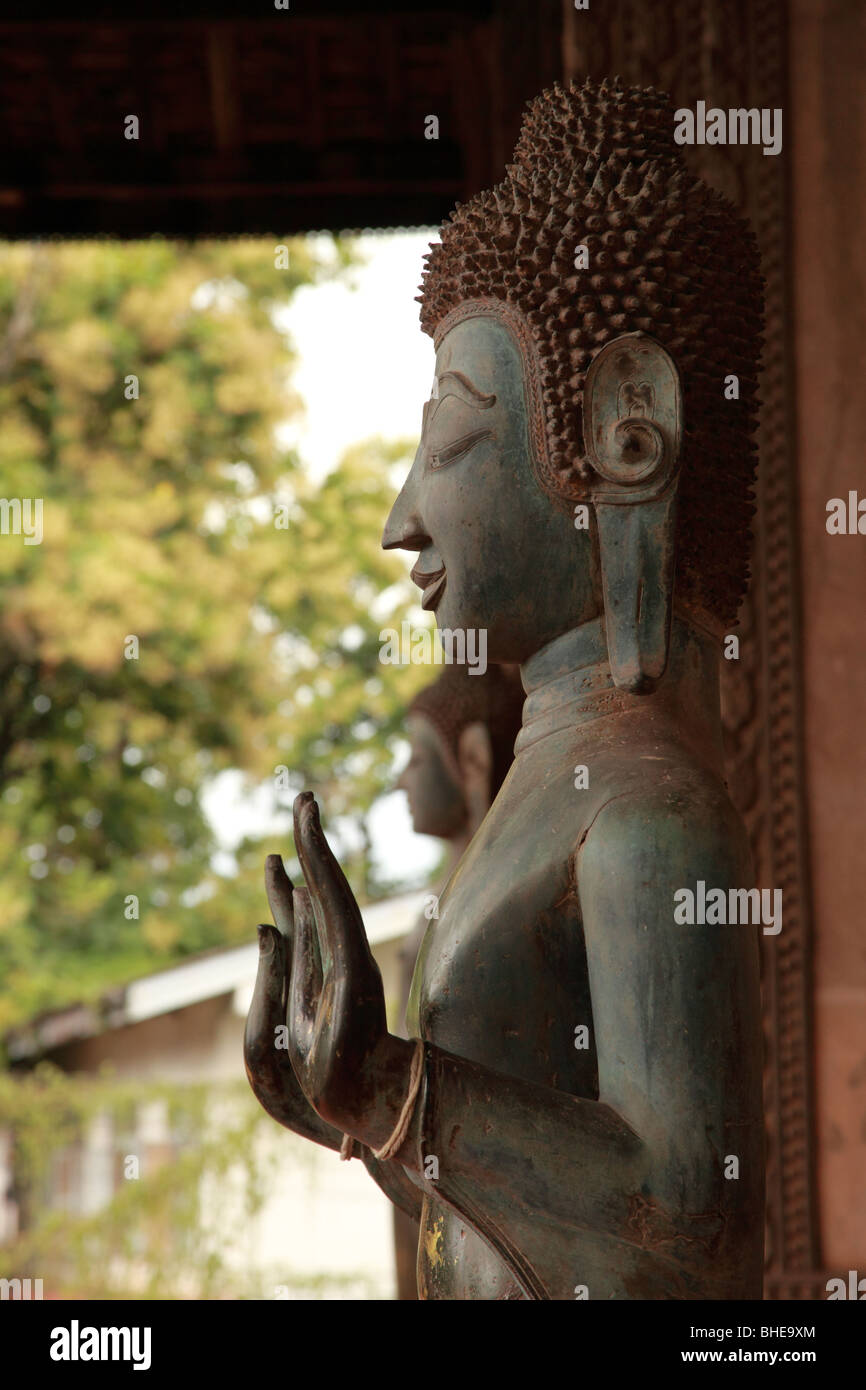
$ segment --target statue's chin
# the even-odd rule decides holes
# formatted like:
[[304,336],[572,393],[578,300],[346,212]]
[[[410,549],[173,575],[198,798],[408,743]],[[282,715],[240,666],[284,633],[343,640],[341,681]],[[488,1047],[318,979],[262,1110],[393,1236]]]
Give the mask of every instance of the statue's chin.
[[532,654],[534,634],[526,634],[519,625],[514,611],[502,609],[493,614],[480,613],[476,606],[461,602],[460,594],[448,591],[434,611],[435,626],[440,631],[466,632],[468,650],[477,654],[482,651],[487,664],[519,663]]

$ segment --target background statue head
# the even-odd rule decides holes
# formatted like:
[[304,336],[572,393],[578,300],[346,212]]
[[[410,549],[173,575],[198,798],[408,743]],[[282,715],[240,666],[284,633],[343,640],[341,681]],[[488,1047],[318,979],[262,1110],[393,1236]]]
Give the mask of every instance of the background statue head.
[[489,668],[483,675],[470,675],[464,666],[447,666],[437,680],[414,696],[406,718],[412,753],[397,785],[407,792],[415,832],[450,840],[470,838],[488,810],[513,760],[515,740],[520,727],[524,694],[518,677],[501,668]]
[[[666,667],[671,611],[716,637],[734,621],[748,578],[762,289],[756,243],[730,203],[689,172],[674,141],[674,109],[664,93],[620,86],[616,81],[549,89],[529,104],[506,179],[456,209],[429,254],[420,297],[422,326],[437,346],[436,379],[417,460],[386,527],[384,542],[420,551],[415,577],[441,625],[486,627],[491,661],[521,661],[565,631],[602,615],[615,684],[639,692],[651,689]],[[574,529],[584,506],[587,529]]]

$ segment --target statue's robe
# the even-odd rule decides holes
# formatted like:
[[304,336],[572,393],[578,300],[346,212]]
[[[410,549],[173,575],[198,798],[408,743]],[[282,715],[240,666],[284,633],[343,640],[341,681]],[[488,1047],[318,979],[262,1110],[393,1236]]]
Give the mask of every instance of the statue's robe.
[[[416,1134],[418,1171],[367,1158],[369,1169],[397,1203],[420,1212],[419,1293],[427,1298],[756,1299],[761,1297],[764,1189],[758,931],[755,925],[680,925],[675,920],[675,893],[702,880],[711,887],[748,889],[753,881],[745,832],[718,772],[718,751],[682,736],[686,724],[669,701],[621,695],[611,683],[598,623],[554,641],[529,663],[527,712],[509,776],[442,896],[419,955],[408,1016],[411,1034],[425,1040],[426,1064]],[[687,671],[693,646],[686,640],[671,659]],[[690,698],[686,679],[676,699]]]

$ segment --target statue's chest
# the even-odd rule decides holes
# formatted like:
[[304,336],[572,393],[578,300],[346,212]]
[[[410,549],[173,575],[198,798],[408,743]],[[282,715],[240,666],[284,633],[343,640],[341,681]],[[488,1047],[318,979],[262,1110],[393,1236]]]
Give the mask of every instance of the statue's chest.
[[536,804],[515,785],[512,794],[499,799],[449,882],[422,945],[413,986],[409,1020],[412,1031],[446,1049],[502,1071],[587,1096],[596,1094],[596,1063],[592,1045],[591,1008],[582,923],[573,872],[573,849],[580,836],[573,800],[549,787]]
[[[595,806],[575,800],[571,760],[565,757],[559,777],[531,765],[515,769],[441,897],[420,952],[408,1015],[410,1031],[449,1051],[511,1075],[594,1099],[599,1095],[583,928],[574,873],[574,849]],[[456,1213],[429,1196],[424,1205],[418,1263],[421,1297],[433,1299],[514,1299],[522,1296],[511,1272],[480,1236]]]

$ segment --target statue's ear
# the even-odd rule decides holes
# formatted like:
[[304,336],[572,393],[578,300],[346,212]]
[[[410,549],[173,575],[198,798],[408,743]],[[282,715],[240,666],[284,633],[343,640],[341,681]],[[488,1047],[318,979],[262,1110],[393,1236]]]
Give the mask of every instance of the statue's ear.
[[598,528],[607,642],[612,675],[616,686],[638,694],[651,691],[667,666],[674,581],[676,500],[682,425],[682,388],[675,361],[657,341],[642,333],[632,333],[608,342],[593,360],[585,383],[584,408],[586,455],[599,478],[592,491]]
[[457,753],[465,802],[467,807],[469,832],[473,835],[490,808],[493,765],[492,743],[487,725],[480,720],[465,726],[459,736]]

